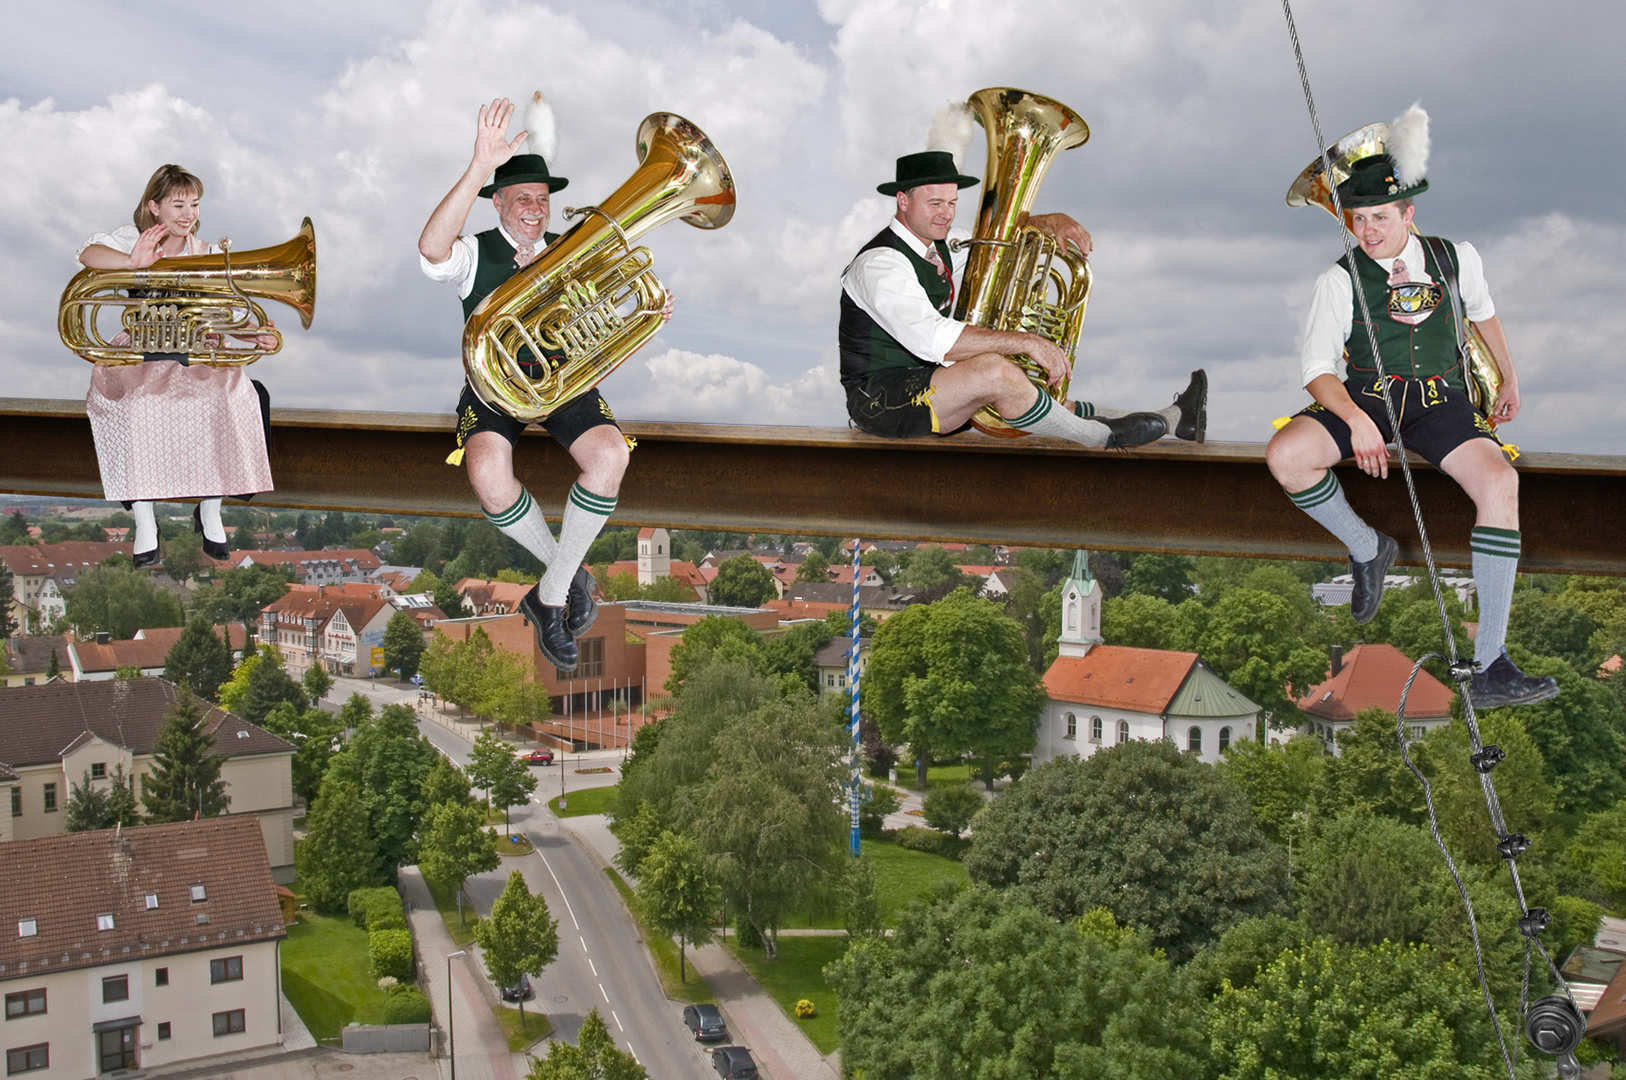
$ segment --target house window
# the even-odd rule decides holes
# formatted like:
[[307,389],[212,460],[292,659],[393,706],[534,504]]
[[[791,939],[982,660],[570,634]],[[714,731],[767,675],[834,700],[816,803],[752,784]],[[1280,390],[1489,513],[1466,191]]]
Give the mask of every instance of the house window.
[[1223,754],[1228,750],[1231,742],[1231,728],[1227,726],[1220,729],[1219,736],[1219,751]]
[[171,1039],[171,1022],[160,1022],[157,1026],[157,1038],[161,1041]]
[[19,919],[18,926],[18,938],[24,938],[31,937],[37,935],[37,920],[32,918]]
[[1202,731],[1200,727],[1193,726],[1188,729],[1188,752],[1201,754],[1202,750]]
[[591,639],[582,639],[577,642],[579,653],[579,663],[576,675],[580,678],[596,678],[604,676],[604,639],[602,637]]
[[48,1044],[43,1043],[37,1045],[7,1050],[7,1076],[49,1068]]
[[11,814],[13,817],[22,816],[22,790],[18,787],[12,787],[10,792]]
[[1064,738],[1071,739],[1076,738],[1077,726],[1076,715],[1071,712],[1065,713],[1065,731]]
[[104,1003],[109,1003],[128,1000],[128,976],[123,974],[118,976],[104,977],[102,981],[102,995]]
[[1127,720],[1119,720],[1117,727],[1117,743],[1122,744],[1129,742],[1129,725]]
[[43,808],[45,812],[55,812],[57,809],[57,791],[55,783],[45,783],[43,786]]
[[205,886],[202,884],[195,884],[190,887],[190,895],[192,903],[198,903],[203,902],[207,899]]
[[97,927],[98,931],[108,931],[115,929],[114,920],[114,916],[110,913],[97,914]]
[[155,974],[155,985],[162,987],[169,985],[169,973],[167,967],[161,967],[156,969]]
[[7,994],[5,998],[5,1016],[6,1020],[32,1015],[47,1013],[46,992],[44,987],[20,992]]
[[245,1012],[242,1008],[213,1014],[213,1032],[216,1037],[220,1036],[245,1032]]
[[211,960],[210,965],[211,983],[241,980],[243,976],[241,955]]
[[91,763],[90,770],[90,775],[92,780],[101,779],[105,779],[107,774],[106,768],[106,764],[102,762]]
[[157,910],[159,906],[158,895],[155,893],[147,893],[145,896],[145,910]]
[[1103,738],[1103,720],[1097,715],[1091,717],[1091,728],[1090,741],[1097,744],[1101,743]]

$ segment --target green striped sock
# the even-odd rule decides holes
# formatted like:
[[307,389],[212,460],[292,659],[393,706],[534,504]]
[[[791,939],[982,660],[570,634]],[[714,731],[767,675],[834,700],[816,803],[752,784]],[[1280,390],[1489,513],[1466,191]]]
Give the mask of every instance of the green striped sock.
[[1104,447],[1111,433],[1107,427],[1098,421],[1077,416],[1072,410],[1056,408],[1047,393],[1039,392],[1032,407],[1016,418],[1006,420],[1011,426],[1032,434],[1059,437],[1094,448]]
[[1375,558],[1378,552],[1378,534],[1358,516],[1349,505],[1339,482],[1331,470],[1327,470],[1321,480],[1304,491],[1287,493],[1293,503],[1345,545],[1354,561],[1365,562]]
[[1478,594],[1479,624],[1475,639],[1475,660],[1487,667],[1504,651],[1518,562],[1521,552],[1521,533],[1517,530],[1478,526],[1471,533],[1471,566]]
[[555,562],[557,546],[550,528],[528,492],[522,488],[519,497],[512,506],[496,514],[486,513],[487,520],[500,531],[523,546],[547,566]]
[[556,557],[548,563],[548,569],[539,585],[539,598],[544,605],[557,608],[565,604],[569,585],[587,552],[616,507],[616,497],[599,495],[589,491],[577,483],[572,486],[562,520]]

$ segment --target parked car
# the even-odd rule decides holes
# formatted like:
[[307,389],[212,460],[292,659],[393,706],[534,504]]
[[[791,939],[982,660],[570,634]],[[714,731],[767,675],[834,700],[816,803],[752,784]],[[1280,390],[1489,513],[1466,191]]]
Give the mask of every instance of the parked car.
[[554,753],[551,749],[539,748],[529,752],[525,759],[529,765],[548,765],[554,762]]
[[527,975],[522,974],[516,984],[502,989],[501,996],[503,1001],[515,1002],[531,1000],[535,995]]
[[683,1012],[683,1020],[698,1041],[708,1041],[718,1039],[727,1040],[728,1034],[724,1020],[717,1006],[711,1004],[687,1005]]
[[760,1075],[747,1047],[739,1046],[716,1047],[712,1052],[712,1064],[718,1075],[726,1080],[754,1080]]

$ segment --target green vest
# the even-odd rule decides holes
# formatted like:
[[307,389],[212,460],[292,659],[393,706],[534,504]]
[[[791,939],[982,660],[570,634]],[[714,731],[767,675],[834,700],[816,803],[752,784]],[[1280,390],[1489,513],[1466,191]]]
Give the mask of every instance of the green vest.
[[[842,384],[849,388],[860,383],[871,373],[883,370],[920,367],[928,363],[907,350],[847,295],[844,289],[841,296],[841,312],[838,337],[839,341]],[[940,273],[938,267],[919,255],[888,226],[862,248],[860,254],[878,247],[890,247],[902,253],[909,262],[928,299],[936,309],[946,315],[951,292],[951,282]],[[952,266],[951,255],[946,242],[936,241],[938,252],[944,266]]]
[[[516,251],[499,230],[494,228],[475,235],[477,246],[476,271],[470,294],[462,300],[466,321],[485,297],[515,274],[518,269],[513,262]],[[548,246],[558,239],[559,233],[544,233],[543,244]]]
[[[1460,328],[1455,307],[1444,285],[1446,276],[1424,243],[1425,268],[1434,285],[1422,289],[1390,286],[1385,269],[1358,247],[1354,251],[1358,277],[1375,324],[1375,334],[1387,374],[1410,378],[1440,377],[1457,390],[1466,390],[1460,358]],[[1353,319],[1345,350],[1348,382],[1369,384],[1378,373],[1359,301],[1352,293]],[[1434,313],[1416,325],[1397,320],[1393,315],[1429,310]],[[1455,247],[1445,240],[1444,245],[1452,264],[1451,277],[1457,276],[1458,265]],[[1347,255],[1337,262],[1348,271],[1349,259]]]

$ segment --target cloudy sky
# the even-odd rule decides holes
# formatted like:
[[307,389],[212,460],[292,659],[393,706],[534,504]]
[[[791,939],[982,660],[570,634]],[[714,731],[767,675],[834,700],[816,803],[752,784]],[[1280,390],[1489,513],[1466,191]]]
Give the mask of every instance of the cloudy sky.
[[[1265,0],[628,0],[369,0],[202,5],[157,1],[138,5],[66,4],[17,7],[0,48],[0,195],[13,210],[0,225],[0,396],[80,398],[89,373],[55,335],[55,303],[85,236],[127,222],[147,176],[161,162],[182,163],[206,181],[202,234],[252,248],[287,239],[307,214],[317,225],[321,285],[314,326],[291,331],[284,353],[256,366],[279,406],[450,413],[459,389],[460,309],[453,289],[422,277],[414,244],[428,214],[466,166],[479,103],[541,89],[556,105],[561,135],[555,170],[572,178],[554,211],[604,197],[633,171],[635,128],[649,111],[677,111],[705,129],[738,180],[739,212],[717,233],[670,223],[646,239],[679,304],[670,326],[603,385],[622,419],[839,426],[845,418],[836,378],[835,328],[840,269],[891,212],[874,190],[899,154],[919,150],[934,110],[983,86],[1016,85],[1065,101],[1089,122],[1093,138],[1054,163],[1036,209],[1071,212],[1094,233],[1096,282],[1080,352],[1080,396],[1135,408],[1165,405],[1196,365],[1211,375],[1211,437],[1263,442],[1273,419],[1302,405],[1295,346],[1313,277],[1342,251],[1332,219],[1317,209],[1288,210],[1283,193],[1316,151],[1279,4]],[[1433,117],[1432,191],[1419,202],[1420,226],[1478,246],[1520,370],[1526,410],[1507,435],[1528,450],[1626,454],[1626,420],[1617,355],[1626,330],[1626,212],[1620,199],[1623,8],[1614,0],[1536,5],[1497,0],[1369,0],[1361,5],[1301,1],[1295,15],[1328,139],[1422,101]],[[488,204],[471,215],[470,232],[495,222]],[[980,130],[967,169],[983,171]]]

